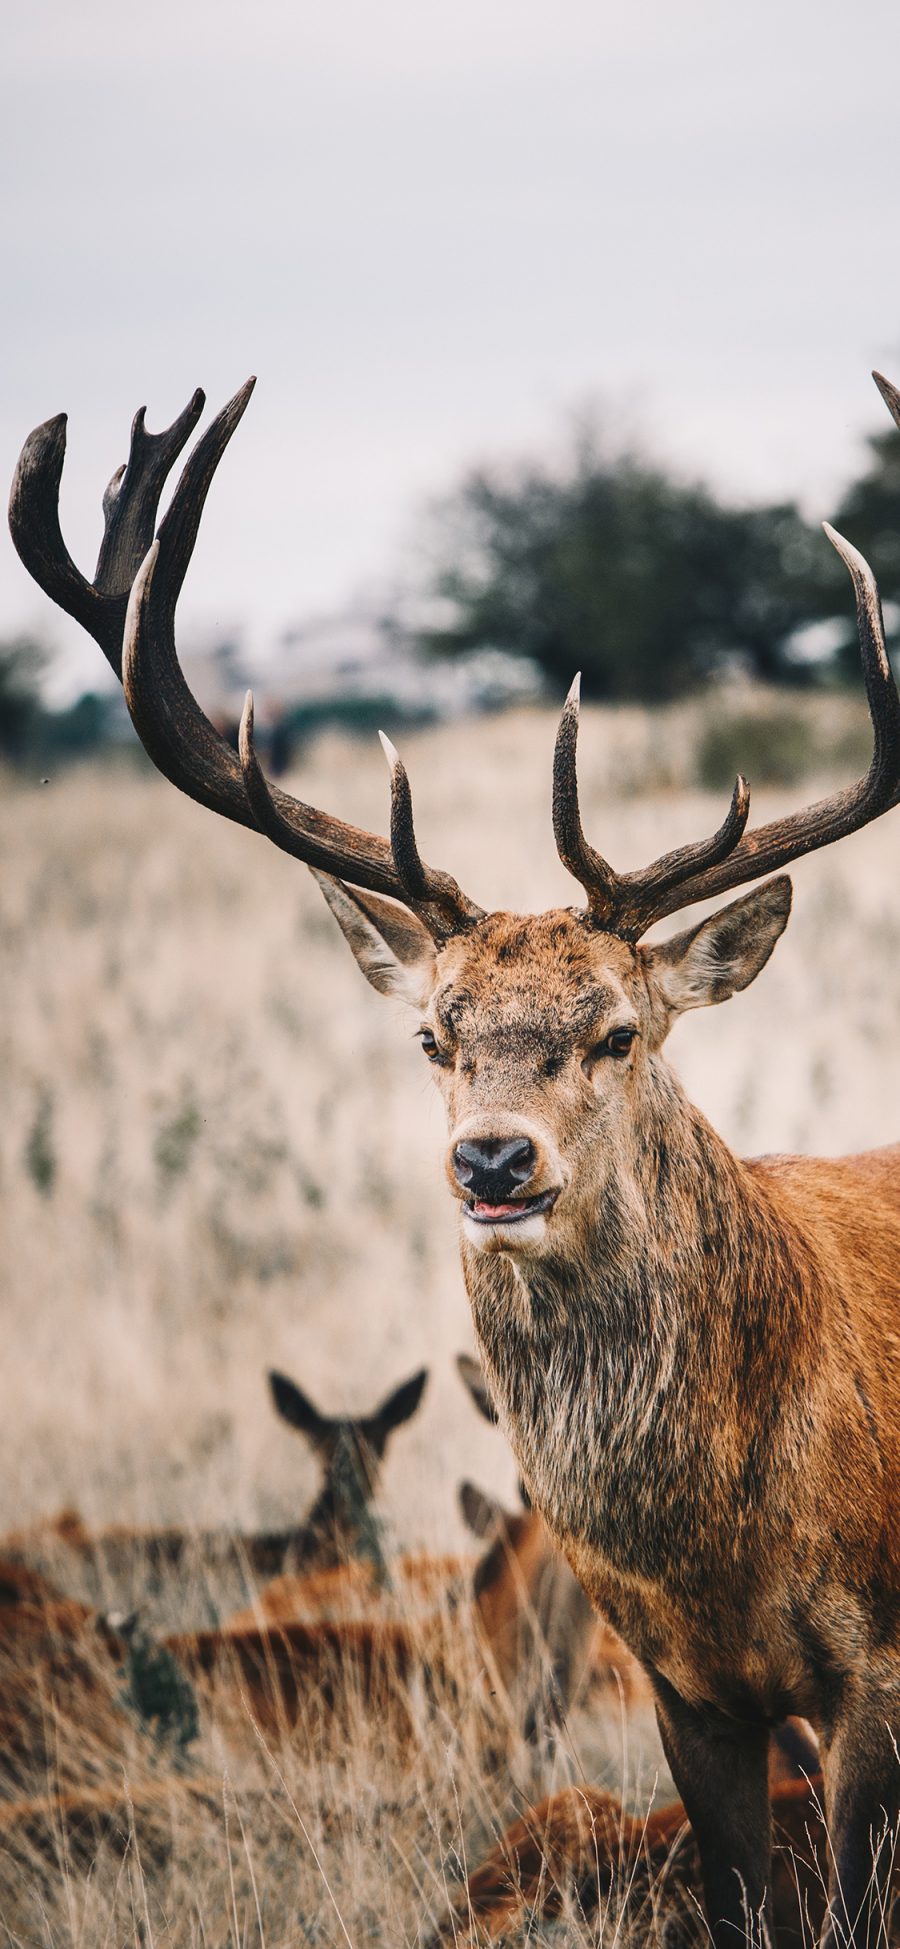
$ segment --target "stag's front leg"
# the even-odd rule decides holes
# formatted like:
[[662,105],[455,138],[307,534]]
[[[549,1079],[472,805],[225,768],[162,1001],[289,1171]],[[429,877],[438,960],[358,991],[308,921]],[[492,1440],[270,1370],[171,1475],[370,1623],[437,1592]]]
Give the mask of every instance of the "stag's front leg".
[[714,1711],[692,1708],[659,1674],[653,1674],[657,1719],[666,1757],[692,1827],[701,1864],[706,1911],[716,1949],[766,1949],[774,1940],[771,1911],[771,1821],[768,1786],[768,1729],[763,1725],[737,1723]]
[[829,1885],[829,1918],[822,1949],[873,1949],[889,1940],[890,1887],[900,1876],[900,1692],[875,1697],[854,1695],[843,1707],[825,1757],[824,1773],[831,1858]]

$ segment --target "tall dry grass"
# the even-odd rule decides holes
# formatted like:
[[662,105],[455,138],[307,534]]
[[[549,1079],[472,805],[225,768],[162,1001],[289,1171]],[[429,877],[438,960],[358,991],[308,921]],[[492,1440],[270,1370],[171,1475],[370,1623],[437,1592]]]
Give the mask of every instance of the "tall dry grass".
[[[462,1543],[454,1490],[464,1474],[514,1500],[514,1469],[497,1433],[479,1423],[455,1375],[453,1355],[472,1342],[449,1201],[441,1181],[442,1118],[408,1019],[365,986],[306,872],[259,839],[192,806],[154,776],[125,767],[65,773],[42,788],[4,779],[0,801],[0,970],[3,1095],[0,1172],[4,1257],[0,1529],[75,1503],[90,1522],[275,1525],[296,1520],[312,1498],[316,1471],[301,1441],[270,1414],[263,1379],[269,1365],[294,1375],[326,1411],[364,1411],[422,1363],[433,1376],[419,1418],[397,1434],[385,1474],[382,1515],[397,1547]],[[471,1685],[418,1705],[418,1734],[402,1749],[363,1709],[334,1749],[309,1751],[295,1736],[261,1745],[239,1712],[236,1725],[207,1714],[190,1766],[218,1788],[175,1814],[136,1811],[131,1846],[101,1839],[96,1859],[59,1835],[57,1858],[6,1851],[0,1915],[15,1942],[408,1943],[444,1905],[444,1885],[501,1821],[563,1778],[622,1778],[624,1737],[615,1712],[601,1729],[583,1713],[563,1746],[528,1754],[509,1727],[484,1734],[484,1706]],[[769,967],[748,995],[679,1024],[670,1051],[690,1091],[736,1148],[843,1152],[900,1135],[900,827],[891,819],[794,869],[795,916]],[[404,739],[424,855],[449,868],[482,903],[530,909],[573,900],[573,888],[556,860],[548,818],[552,716],[536,711]],[[688,708],[659,715],[587,712],[582,735],[585,821],[597,844],[625,867],[720,822],[722,803],[688,786],[699,729]],[[306,797],[383,831],[388,785],[378,750],[323,738],[291,782]],[[194,1574],[170,1583],[151,1616],[173,1627],[212,1623],[233,1598]],[[646,1726],[628,1732],[631,1796],[650,1793],[658,1759]],[[128,1749],[129,1786],[159,1774],[153,1746],[135,1734]],[[127,1605],[145,1599],[139,1556],[129,1581],[103,1597]],[[573,1917],[530,1941],[590,1940]],[[770,817],[792,794],[758,793],[754,817]]]

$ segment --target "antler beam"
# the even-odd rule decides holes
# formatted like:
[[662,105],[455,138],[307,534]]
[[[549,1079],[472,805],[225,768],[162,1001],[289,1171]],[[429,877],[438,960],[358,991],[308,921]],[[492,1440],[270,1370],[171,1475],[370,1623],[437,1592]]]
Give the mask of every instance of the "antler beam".
[[309,806],[266,782],[254,748],[252,698],[245,709],[239,759],[202,710],[186,682],[178,660],[174,630],[175,609],[192,554],[206,497],[217,467],[247,405],[256,381],[251,377],[220,412],[190,454],[155,540],[153,529],[163,482],[203,411],[204,395],[199,389],[172,427],[157,436],[146,432],[143,407],[134,419],[128,464],[116,471],[104,497],[105,531],[93,584],[89,584],[68,555],[59,526],[58,495],[65,448],[65,414],[45,423],[28,438],[17,466],[10,502],[10,527],[19,555],[40,586],[95,637],[121,680],[136,732],[156,767],[187,795],[236,822],[261,831],[294,857],[363,889],[388,895],[413,908],[439,941],[474,924],[483,914],[449,875],[423,866],[416,847],[408,780],[397,758],[392,795],[392,844]]

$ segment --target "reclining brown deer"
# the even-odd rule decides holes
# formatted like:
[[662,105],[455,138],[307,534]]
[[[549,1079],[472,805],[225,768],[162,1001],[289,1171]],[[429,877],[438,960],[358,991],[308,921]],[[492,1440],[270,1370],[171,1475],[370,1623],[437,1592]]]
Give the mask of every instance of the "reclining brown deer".
[[[612,1793],[587,1786],[573,1786],[553,1794],[511,1825],[468,1877],[447,1919],[428,1940],[426,1949],[473,1949],[501,1938],[508,1941],[517,1922],[530,1921],[522,1940],[531,1940],[531,1920],[558,1916],[569,1894],[584,1917],[611,1899],[616,1906],[600,1940],[699,1946],[707,1939],[696,1910],[702,1894],[699,1854],[682,1803],[676,1802],[640,1817],[629,1814]],[[805,1949],[824,1919],[830,1855],[820,1774],[782,1776],[772,1788],[771,1811],[774,1842],[770,1908],[778,1949]],[[884,1941],[894,1946],[900,1937],[885,1912]]]
[[[900,1799],[900,1324],[900,1148],[839,1160],[737,1159],[687,1099],[660,1051],[683,1010],[726,1000],[759,974],[787,921],[792,889],[784,874],[662,944],[640,944],[651,924],[689,905],[761,877],[864,826],[900,800],[900,714],[872,572],[850,544],[828,531],[853,580],[875,754],[863,780],[804,811],[748,831],[749,790],[741,778],[720,830],[631,873],[617,874],[583,835],[576,780],[577,688],[563,711],[554,761],[553,826],[561,861],[586,891],[588,905],[531,916],[484,912],[447,874],[425,866],[416,845],[408,777],[391,746],[391,843],[321,813],[266,782],[254,748],[252,699],[248,697],[237,756],[218,735],[189,692],[177,662],[173,618],[212,474],[249,398],[249,385],[218,416],[189,458],[155,542],[150,541],[162,481],[200,411],[196,399],[168,433],[149,437],[138,415],[128,464],[107,490],[105,534],[93,585],[74,568],[58,528],[58,492],[65,436],[62,416],[27,441],[12,490],[11,527],[22,559],[47,593],[82,622],[120,669],[130,714],[149,756],[173,783],[204,805],[262,833],[311,868],[367,979],[411,1005],[450,1120],[447,1178],[460,1207],[463,1264],[481,1359],[528,1491],[591,1596],[650,1673],[665,1750],[695,1832],[716,1949],[746,1929],[761,1941],[770,1914],[771,1825],[765,1770],[770,1726],[793,1712],[810,1719],[821,1737],[832,1848],[830,1937],[870,1945]],[[900,393],[877,381],[898,426]]]
[[[397,1724],[409,1717],[411,1687],[423,1677],[453,1691],[462,1674],[471,1687],[487,1667],[492,1687],[499,1680],[516,1710],[516,1680],[534,1684],[532,1616],[549,1550],[530,1548],[527,1522],[494,1542],[477,1566],[463,1558],[399,1558],[395,1578],[397,1609],[388,1610],[376,1582],[355,1572],[370,1567],[354,1563],[302,1576],[284,1575],[262,1591],[256,1604],[215,1629],[170,1633],[147,1647],[174,1660],[179,1670],[208,1684],[220,1698],[241,1692],[258,1722],[289,1729],[313,1706],[326,1711],[360,1704],[390,1710]],[[70,1723],[86,1713],[97,1720],[100,1700],[112,1700],[119,1733],[124,1720],[111,1675],[125,1661],[133,1619],[105,1615],[64,1596],[41,1575],[14,1559],[0,1561],[0,1756],[28,1754],[30,1735],[19,1732],[39,1696],[53,1697],[56,1711]],[[603,1676],[616,1684],[616,1666],[611,1660]],[[589,1611],[585,1625],[592,1636],[595,1621]],[[622,1665],[631,1663],[622,1646]]]

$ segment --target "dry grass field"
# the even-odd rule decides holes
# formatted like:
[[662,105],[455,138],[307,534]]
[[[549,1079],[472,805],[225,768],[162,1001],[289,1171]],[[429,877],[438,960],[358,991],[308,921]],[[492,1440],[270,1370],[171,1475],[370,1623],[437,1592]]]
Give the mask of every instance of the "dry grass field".
[[[477,1419],[454,1368],[471,1335],[442,1163],[440,1102],[405,1015],[365,985],[306,871],[257,838],[192,806],[151,773],[124,763],[62,774],[40,788],[7,777],[0,785],[0,968],[3,1099],[0,1152],[3,1253],[0,1531],[75,1505],[89,1523],[271,1526],[298,1521],[316,1490],[316,1468],[302,1440],[272,1415],[264,1379],[271,1366],[295,1377],[325,1411],[364,1412],[420,1365],[431,1369],[424,1406],[390,1449],[379,1512],[393,1548],[465,1546],[455,1489],[465,1475],[515,1503],[515,1471],[499,1434]],[[424,1942],[465,1866],[520,1807],[567,1779],[604,1780],[643,1808],[667,1790],[649,1726],[580,1709],[562,1738],[530,1748],[473,1677],[479,1656],[462,1621],[453,1670],[412,1703],[403,1731],[359,1700],[339,1724],[257,1730],[238,1699],[227,1711],[201,1702],[201,1725],[179,1776],[204,1788],[173,1799],[163,1785],[172,1755],[123,1710],[117,1691],[71,1720],[45,1697],[44,1734],[23,1787],[126,1785],[132,1804],[115,1823],[0,1840],[0,1925],[5,1941],[69,1949],[127,1945],[397,1945]],[[692,1095],[737,1149],[844,1152],[900,1135],[900,814],[864,833],[794,868],[795,915],[767,970],[746,996],[680,1024],[670,1050]],[[555,856],[548,812],[553,717],[538,710],[404,738],[423,852],[487,905],[535,909],[576,897]],[[719,824],[725,802],[690,787],[697,710],[585,712],[582,735],[585,822],[596,844],[624,867]],[[384,831],[388,781],[378,747],[325,737],[289,783],[306,798]],[[111,1609],[138,1607],[151,1629],[215,1624],[237,1597],[189,1568],[149,1591],[140,1554],[103,1598]],[[530,1928],[530,1943],[653,1942],[653,1922],[628,1899],[599,1926],[570,1913]],[[753,801],[757,820],[834,782],[825,775]],[[856,706],[833,705],[834,745],[859,744]],[[120,1730],[107,1739],[106,1705]]]

